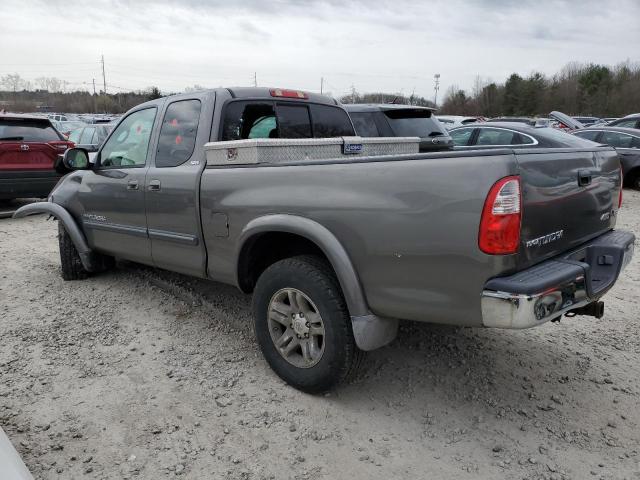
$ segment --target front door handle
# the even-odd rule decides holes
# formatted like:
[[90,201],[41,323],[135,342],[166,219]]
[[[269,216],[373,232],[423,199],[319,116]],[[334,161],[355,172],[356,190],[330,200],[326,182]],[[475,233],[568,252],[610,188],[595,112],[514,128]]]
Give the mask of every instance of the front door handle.
[[127,190],[138,190],[139,188],[139,184],[137,180],[130,180],[127,184]]
[[161,189],[161,182],[158,180],[151,180],[148,185],[148,190],[151,191],[160,191]]

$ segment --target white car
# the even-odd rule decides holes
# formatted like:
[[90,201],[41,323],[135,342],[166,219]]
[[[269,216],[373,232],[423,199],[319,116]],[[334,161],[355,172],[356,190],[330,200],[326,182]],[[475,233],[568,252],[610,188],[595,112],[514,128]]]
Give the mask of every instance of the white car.
[[479,118],[475,117],[460,116],[452,115],[437,115],[436,119],[437,118],[444,127],[448,130],[458,127],[477,122]]

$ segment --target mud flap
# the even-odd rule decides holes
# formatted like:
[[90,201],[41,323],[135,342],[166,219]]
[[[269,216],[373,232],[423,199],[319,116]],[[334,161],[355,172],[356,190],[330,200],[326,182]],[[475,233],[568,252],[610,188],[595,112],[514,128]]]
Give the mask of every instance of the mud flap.
[[358,348],[364,351],[370,351],[381,347],[393,341],[396,337],[399,323],[397,319],[382,318],[375,315],[367,315],[365,316],[351,317],[354,337]]

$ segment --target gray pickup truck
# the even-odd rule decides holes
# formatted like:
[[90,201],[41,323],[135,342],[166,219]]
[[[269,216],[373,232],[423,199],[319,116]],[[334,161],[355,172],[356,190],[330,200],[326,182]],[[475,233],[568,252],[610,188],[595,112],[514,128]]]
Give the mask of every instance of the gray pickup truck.
[[347,114],[333,99],[297,91],[253,88],[221,89],[162,98],[138,106],[125,114],[90,164],[86,150],[68,149],[63,164],[69,172],[52,191],[47,201],[20,208],[14,217],[46,212],[59,220],[59,240],[63,279],[74,280],[111,267],[116,257],[231,285],[252,294],[256,338],[268,363],[287,383],[307,392],[325,391],[351,375],[365,351],[385,345],[395,337],[399,319],[478,327],[525,328],[577,314],[601,317],[604,305],[599,299],[610,289],[633,255],[634,234],[614,229],[621,200],[620,162],[615,150],[584,141],[584,148],[543,148],[424,153],[385,153],[385,147],[372,154],[359,143]]

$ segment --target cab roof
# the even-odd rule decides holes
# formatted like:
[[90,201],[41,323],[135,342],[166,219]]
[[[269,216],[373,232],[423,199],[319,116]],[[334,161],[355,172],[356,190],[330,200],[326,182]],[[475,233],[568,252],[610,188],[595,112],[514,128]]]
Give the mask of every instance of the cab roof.
[[391,104],[387,103],[379,104],[370,103],[366,104],[344,104],[341,106],[349,112],[364,112],[381,111],[404,110],[410,109],[413,110],[427,110],[433,112],[437,110],[431,107],[411,105],[399,104]]

